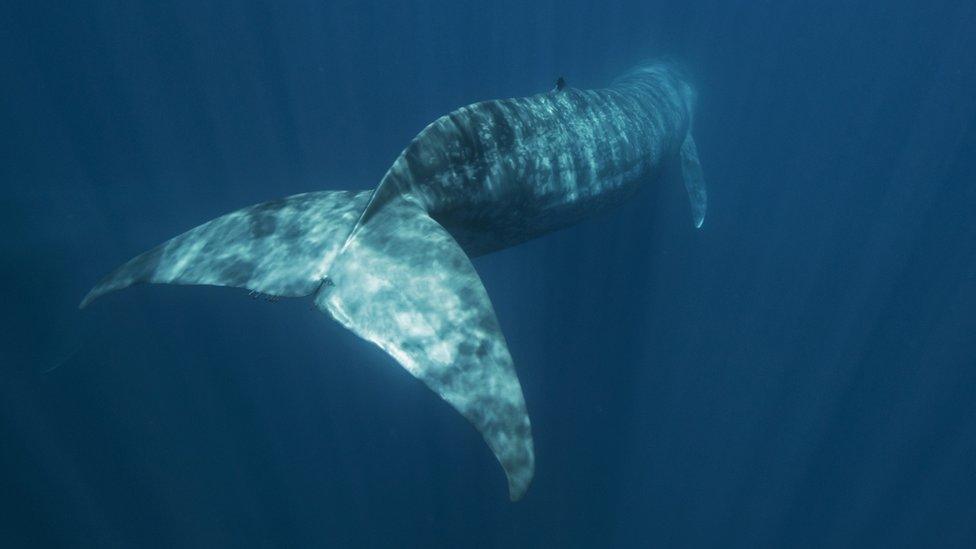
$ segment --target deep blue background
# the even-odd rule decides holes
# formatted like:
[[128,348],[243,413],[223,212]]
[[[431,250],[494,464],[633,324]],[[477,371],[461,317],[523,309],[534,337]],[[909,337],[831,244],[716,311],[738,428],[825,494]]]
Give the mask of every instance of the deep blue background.
[[[3,285],[0,387],[0,542],[5,546],[354,546],[359,547],[976,546],[976,3],[961,1],[526,2],[305,2],[202,5],[198,2],[15,2],[0,19],[0,212]],[[122,261],[191,226],[245,205],[312,189],[370,189],[413,135],[438,115],[475,100],[532,94],[550,88],[559,74],[578,87],[600,87],[631,64],[661,54],[676,55],[696,74],[701,96],[695,131],[711,195],[705,229],[694,231],[683,190],[674,180],[649,189],[611,215],[477,261],[516,361],[534,426],[538,475],[523,502],[509,504],[502,471],[473,428],[384,354],[310,308],[309,300],[253,301],[243,291],[196,287],[141,287],[110,296],[79,313],[76,303],[99,278]]]

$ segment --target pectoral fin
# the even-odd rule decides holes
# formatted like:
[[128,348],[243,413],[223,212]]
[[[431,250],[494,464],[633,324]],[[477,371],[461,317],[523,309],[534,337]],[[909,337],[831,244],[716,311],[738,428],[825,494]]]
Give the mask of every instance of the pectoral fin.
[[707,198],[706,187],[695,143],[690,133],[688,133],[682,145],[680,154],[681,158],[681,168],[684,184],[689,197],[693,219],[696,228],[701,228],[705,217],[707,205]]

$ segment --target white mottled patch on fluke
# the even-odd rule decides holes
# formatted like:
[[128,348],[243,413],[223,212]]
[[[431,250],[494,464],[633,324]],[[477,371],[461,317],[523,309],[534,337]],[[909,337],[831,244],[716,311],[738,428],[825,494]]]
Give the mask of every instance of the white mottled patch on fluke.
[[[406,198],[399,198],[384,205],[351,238],[340,255],[334,260],[328,275],[335,285],[321,288],[314,303],[352,331],[384,349],[406,369],[456,409],[478,429],[507,473],[511,499],[520,499],[529,485],[535,468],[530,425],[522,392],[510,355],[486,291],[467,256],[453,238],[416,203]],[[363,285],[364,274],[370,272],[371,282]]]
[[158,283],[211,285],[243,288],[269,295],[297,297],[313,293],[323,281],[322,273],[335,256],[370,197],[371,191],[324,191],[296,195],[256,205],[224,215],[188,231],[129,261],[107,276],[89,292],[80,306],[85,306],[99,296],[139,283]]

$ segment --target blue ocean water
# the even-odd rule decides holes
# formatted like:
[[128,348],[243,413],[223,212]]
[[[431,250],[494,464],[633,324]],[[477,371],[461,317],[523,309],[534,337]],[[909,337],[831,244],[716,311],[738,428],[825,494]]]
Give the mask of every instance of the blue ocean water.
[[[14,2],[0,21],[1,217],[4,291],[0,359],[0,544],[6,547],[264,547],[976,547],[976,135],[976,4],[970,1],[728,2],[515,2],[104,2]],[[372,188],[410,138],[437,116],[472,101],[540,93],[562,75],[573,87],[600,87],[638,61],[665,55],[681,59],[699,85],[695,133],[710,193],[708,219],[695,231],[681,184],[662,181],[609,215],[476,261],[515,359],[533,423],[538,472],[524,501],[509,503],[503,473],[475,430],[393,361],[299,299],[267,303],[230,289],[162,286],[133,288],[78,312],[77,303],[102,275],[133,255],[208,219],[250,204],[309,190]]]

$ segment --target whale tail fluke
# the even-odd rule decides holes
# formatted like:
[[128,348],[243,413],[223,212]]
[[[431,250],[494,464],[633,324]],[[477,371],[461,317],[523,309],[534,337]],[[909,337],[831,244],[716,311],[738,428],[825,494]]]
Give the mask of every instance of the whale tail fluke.
[[681,163],[681,172],[685,187],[689,197],[693,220],[696,228],[701,228],[704,222],[707,206],[707,196],[706,187],[698,155],[697,148],[690,132],[685,137],[680,151]]
[[398,197],[375,208],[367,221],[358,227],[328,270],[329,284],[322,286],[315,298],[316,306],[359,336],[381,347],[412,375],[422,381],[477,428],[506,472],[511,500],[521,499],[534,474],[534,456],[530,425],[520,384],[487,292],[468,257],[447,230],[430,217],[422,206],[405,197]]
[[313,294],[321,283],[324,270],[335,256],[368,202],[372,191],[324,191],[301,194],[256,205],[224,215],[188,231],[132,259],[108,275],[88,293],[78,307],[83,308],[101,295],[141,283],[228,286],[248,289],[267,296],[294,297]]
[[82,308],[101,295],[139,283],[198,284],[248,288],[253,295],[297,297],[314,294],[315,305],[361,337],[378,345],[465,417],[478,429],[506,472],[511,499],[521,498],[535,473],[531,431],[522,391],[506,344],[485,289],[467,256],[449,233],[409,198],[397,197],[371,209],[372,215],[362,218],[373,192],[326,191],[299,195],[242,209],[198,226],[125,263],[96,285],[80,304]]

